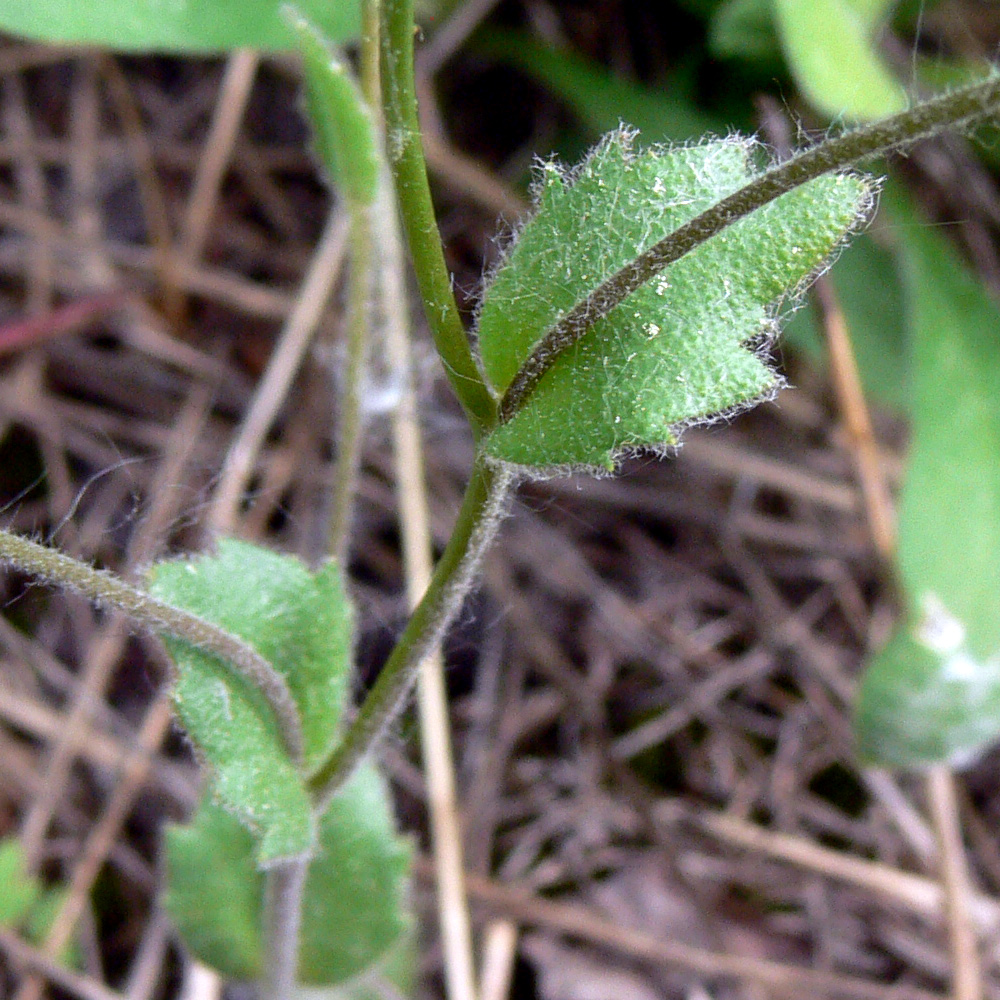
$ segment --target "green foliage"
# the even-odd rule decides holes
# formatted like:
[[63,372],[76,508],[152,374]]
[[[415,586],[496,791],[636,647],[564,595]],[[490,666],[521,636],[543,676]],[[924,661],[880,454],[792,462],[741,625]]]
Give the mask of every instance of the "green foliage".
[[[344,982],[373,966],[405,938],[409,925],[406,915],[406,877],[410,855],[408,844],[396,836],[385,786],[374,768],[363,767],[336,798],[320,822],[320,848],[310,866],[303,909],[299,977],[304,985],[330,985]],[[166,838],[166,860],[169,890],[164,903],[194,954],[227,977],[247,980],[259,978],[262,966],[261,911],[264,883],[253,857],[253,840],[236,819],[215,805],[204,803],[189,825],[169,829]]]
[[[5,837],[0,842],[0,921],[0,927],[20,932],[31,943],[39,945],[44,941],[57,913],[65,898],[66,890],[62,888],[46,888],[40,878],[28,872],[23,846],[16,837]],[[62,951],[57,960],[66,965],[79,965],[76,946],[71,942]]]
[[0,840],[0,883],[3,887],[0,897],[0,927],[16,929],[22,926],[41,897],[43,889],[41,881],[28,872],[22,845],[16,837],[7,837]]
[[[718,55],[754,60],[769,59],[781,53],[776,18],[782,16],[775,8],[776,0],[726,0],[717,9],[712,19],[709,36],[709,48]],[[805,17],[834,19],[840,24],[848,24],[852,33],[870,39],[882,25],[893,4],[892,0],[842,0],[824,9],[822,5],[798,12]],[[806,44],[817,50],[827,41],[818,37],[814,41],[806,38]],[[820,58],[815,52],[810,58]]]
[[220,807],[206,801],[188,824],[169,826],[164,835],[165,878],[167,890],[162,903],[181,933],[188,949],[204,963],[231,978],[249,980],[259,975],[261,965],[260,914],[263,891],[263,877],[254,864],[255,838],[243,825]]
[[151,591],[160,597],[196,613],[246,640],[286,678],[300,713],[303,731],[305,775],[289,759],[272,713],[262,696],[213,656],[175,639],[166,640],[179,670],[174,700],[186,729],[214,775],[214,788],[221,801],[260,835],[259,859],[262,864],[311,851],[316,833],[304,778],[326,758],[336,740],[350,667],[351,612],[338,567],[331,562],[314,574],[296,559],[228,538],[220,542],[217,555],[162,563],[153,569]]
[[753,60],[766,60],[780,55],[781,51],[775,28],[771,0],[727,0],[716,12],[711,22],[709,34],[709,46],[712,52],[721,57],[732,57]]
[[313,127],[318,152],[337,190],[355,205],[368,206],[375,200],[379,180],[380,160],[373,116],[362,96],[350,69],[332,49],[321,31],[295,8],[286,9],[287,19],[296,32],[305,70],[308,113]]
[[[216,52],[243,47],[270,50],[290,48],[295,44],[295,36],[280,14],[284,0],[188,0],[166,3],[154,0],[21,0],[0,0],[0,30],[51,43],[92,44],[120,50],[151,52]],[[357,37],[360,25],[360,0],[298,0],[303,14],[316,24],[325,36],[336,42],[345,42]]]
[[856,724],[861,751],[867,758],[902,766],[944,760],[959,764],[1000,734],[1000,413],[1000,355],[995,334],[1000,327],[1000,310],[943,240],[908,212],[899,228],[912,330],[912,437],[907,478],[900,502],[898,566],[907,606],[900,632],[872,661],[862,685]]
[[[517,415],[490,435],[485,447],[491,457],[537,470],[582,466],[611,469],[619,455],[636,447],[675,444],[680,426],[744,406],[773,392],[780,382],[756,348],[770,333],[772,303],[799,286],[824,260],[868,205],[871,195],[868,183],[853,175],[828,176],[789,193],[695,249],[630,297],[554,363]],[[568,175],[551,163],[544,165],[536,192],[537,208],[489,285],[478,323],[484,371],[498,392],[504,391],[542,336],[562,317],[638,254],[750,180],[752,143],[736,138],[634,153],[630,134],[618,133],[604,140],[578,170]]]
[[817,108],[830,117],[854,120],[871,120],[901,112],[907,105],[906,95],[878,55],[873,40],[874,16],[880,16],[885,5],[876,0],[808,0],[772,0],[782,46],[793,73],[803,93]]

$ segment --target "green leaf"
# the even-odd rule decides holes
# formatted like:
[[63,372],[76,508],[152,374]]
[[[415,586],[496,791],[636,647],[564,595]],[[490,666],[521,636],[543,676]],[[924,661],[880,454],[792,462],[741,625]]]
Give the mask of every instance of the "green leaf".
[[380,165],[374,120],[349,67],[332,49],[320,30],[300,13],[298,7],[286,8],[286,18],[296,32],[305,70],[308,111],[320,157],[338,190],[353,203],[366,207],[373,202],[377,191]]
[[[0,842],[0,927],[20,932],[31,944],[42,945],[56,916],[64,903],[68,888],[45,889],[41,880],[28,872],[24,851],[21,842],[15,837],[5,837]],[[57,956],[57,961],[68,966],[79,965],[78,949],[74,941],[70,941]]]
[[905,110],[907,103],[905,92],[886,67],[874,47],[872,35],[873,25],[867,18],[878,9],[877,3],[862,5],[861,1],[835,0],[772,0],[774,13],[786,58],[801,89],[810,102],[830,117],[857,120],[877,119]]
[[[48,42],[93,45],[128,51],[185,52],[216,52],[245,47],[271,50],[292,48],[296,37],[279,14],[284,0],[186,0],[167,3],[155,0],[1,0],[0,5],[0,31]],[[360,0],[300,0],[301,11],[330,39],[339,43],[356,39],[360,29]]]
[[[755,60],[767,60],[781,53],[772,0],[727,0],[717,10],[710,25],[709,48],[715,54],[722,57],[736,57]],[[864,35],[869,38],[881,27],[894,0],[843,0],[836,14],[855,17]]]
[[881,26],[887,19],[897,0],[845,0],[846,5],[863,23],[869,32],[873,32]]
[[899,507],[899,571],[907,602],[907,614],[898,636],[871,663],[860,691],[856,725],[860,747],[868,757],[896,764],[920,764],[943,759],[957,764],[1000,735],[1000,392],[999,309],[946,242],[908,211],[899,227],[912,329],[912,435],[907,476]]
[[[313,575],[299,560],[232,539],[221,540],[216,555],[162,563],[153,569],[151,590],[160,597],[208,619],[245,640],[286,678],[300,713],[304,743],[304,762],[307,775],[324,760],[336,741],[349,674],[351,639],[351,612],[338,569],[332,562]],[[214,771],[216,792],[221,801],[262,837],[259,855],[261,863],[310,851],[315,831],[304,777],[287,756],[273,714],[261,695],[211,655],[173,638],[166,643],[179,668],[175,699],[180,716],[197,749]]]
[[[22,926],[25,937],[34,945],[41,946],[48,936],[58,914],[62,909],[70,893],[69,886],[46,889],[26,917]],[[58,953],[56,960],[64,966],[76,968],[82,967],[82,957],[80,947],[75,939],[71,939]]]
[[771,0],[727,0],[716,12],[711,22],[709,34],[709,49],[717,56],[761,60],[780,55],[781,49],[777,36],[771,6]]
[[177,926],[189,950],[201,961],[230,979],[247,980],[257,979],[261,973],[262,953],[260,923],[264,881],[254,862],[254,838],[242,824],[227,812],[210,802],[205,802],[187,825],[171,825],[166,829],[164,847],[166,892],[163,901],[164,908]]
[[942,762],[958,767],[968,764],[1000,734],[1000,656],[983,661],[975,659],[961,640],[961,625],[933,600],[919,619],[911,619],[868,664],[859,694],[854,723],[859,756],[876,765],[908,768]]
[[651,140],[686,140],[709,133],[725,131],[725,122],[714,119],[700,111],[675,77],[652,88],[617,76],[605,68],[572,52],[542,45],[529,32],[492,29],[477,34],[476,51],[513,65],[538,81],[567,103],[596,137],[618,128],[623,120],[630,122]]
[[[299,976],[303,985],[334,985],[349,980],[379,963],[411,927],[406,904],[406,887],[410,856],[409,844],[396,836],[385,786],[374,768],[362,767],[339,794],[320,822],[320,845],[309,871],[303,909]],[[167,892],[165,904],[190,949],[201,960],[229,978],[248,980],[260,978],[263,948],[260,936],[263,877],[254,864],[252,840],[234,818],[207,801],[187,826],[169,828],[166,839]]]
[[0,926],[9,929],[19,929],[23,924],[42,895],[41,882],[28,872],[23,847],[16,837],[11,836],[0,839],[0,884],[3,888],[0,892]]
[[[411,859],[410,843],[396,836],[386,786],[374,768],[364,766],[334,799],[321,821],[321,849],[310,870],[304,903],[301,936],[300,979],[305,984],[329,984],[343,981],[372,966],[410,927],[407,906],[407,880]],[[331,942],[331,928],[345,929]]]
[[[626,300],[555,361],[517,415],[487,438],[486,453],[502,461],[542,470],[580,466],[612,469],[620,454],[641,447],[674,444],[681,426],[728,412],[773,393],[780,381],[761,356],[759,345],[772,334],[772,304],[798,286],[830,253],[870,200],[869,186],[857,176],[825,176],[779,199],[687,254]],[[630,134],[619,132],[604,140],[578,170],[567,175],[553,163],[544,164],[536,192],[537,214],[526,224],[487,290],[479,321],[479,342],[485,372],[498,392],[503,392],[540,339],[564,315],[642,251],[750,180],[752,143],[735,137],[688,147],[655,147],[636,154]]]

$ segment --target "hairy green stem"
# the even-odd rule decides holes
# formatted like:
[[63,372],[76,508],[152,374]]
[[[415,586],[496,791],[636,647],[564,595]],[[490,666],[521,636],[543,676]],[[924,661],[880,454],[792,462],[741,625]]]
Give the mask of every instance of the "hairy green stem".
[[272,665],[244,641],[208,621],[159,599],[108,572],[96,569],[59,551],[0,529],[0,564],[8,564],[36,578],[80,593],[101,606],[119,609],[140,623],[159,633],[166,633],[214,655],[242,679],[261,692],[275,714],[285,746],[296,761],[301,759],[303,742],[298,709],[285,679]]
[[383,102],[389,160],[394,176],[400,210],[419,289],[435,344],[453,388],[477,436],[496,425],[496,404],[485,383],[475,359],[456,303],[438,232],[423,153],[415,92],[413,62],[413,0],[384,0],[382,8],[382,68]]
[[331,756],[309,783],[321,812],[375,746],[388,727],[403,709],[415,681],[420,664],[442,637],[458,612],[473,583],[479,562],[495,535],[501,519],[503,505],[512,482],[512,474],[503,468],[479,462],[474,469],[450,539],[437,565],[427,590],[415,610],[373,687],[364,700],[356,718]]
[[265,875],[264,914],[265,963],[263,989],[264,1000],[293,1000],[296,985],[303,896],[309,868],[309,858],[293,858],[268,869]]
[[369,206],[351,205],[349,288],[346,329],[347,335],[347,354],[343,372],[338,412],[337,456],[334,469],[333,500],[329,530],[329,552],[343,565],[348,543],[360,455],[363,426],[361,399],[367,359],[373,305],[374,235],[372,228],[372,212]]
[[559,356],[578,341],[600,320],[659,272],[740,219],[795,188],[832,171],[848,168],[867,157],[878,155],[996,111],[1000,101],[1000,75],[994,74],[986,81],[934,98],[888,119],[849,131],[823,142],[765,171],[755,180],[686,223],[610,277],[544,335],[508,386],[500,405],[500,422],[509,421],[520,409]]

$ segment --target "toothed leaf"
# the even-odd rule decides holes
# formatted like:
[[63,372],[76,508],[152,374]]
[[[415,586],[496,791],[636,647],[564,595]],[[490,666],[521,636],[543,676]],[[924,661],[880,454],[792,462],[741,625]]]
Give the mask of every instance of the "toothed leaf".
[[[577,466],[613,468],[619,455],[637,447],[674,444],[683,425],[719,415],[770,395],[781,382],[757,350],[771,334],[774,304],[817,268],[860,215],[872,195],[865,181],[853,175],[826,176],[778,199],[686,255],[633,294],[556,360],[517,414],[488,438],[485,451],[495,459],[544,471]],[[551,162],[542,168],[536,192],[537,208],[489,285],[480,315],[479,339],[484,371],[501,394],[544,334],[597,287],[642,252],[752,178],[751,143],[736,137],[688,147],[657,147],[634,153],[631,134],[620,132],[607,137],[576,172],[566,174]]]
[[[311,862],[303,906],[299,971],[301,985],[333,985],[350,979],[381,961],[400,942],[410,925],[406,897],[410,845],[396,835],[384,782],[372,767],[363,767],[340,793],[320,822],[318,856]],[[166,835],[167,892],[164,903],[190,949],[201,960],[229,978],[249,980],[261,977],[264,948],[260,933],[264,880],[254,863],[252,839],[231,815],[206,801],[188,825],[169,828]]]
[[[349,673],[352,615],[337,566],[331,562],[313,574],[297,559],[229,538],[220,542],[217,554],[163,563],[154,568],[151,589],[158,597],[196,613],[245,640],[285,677],[299,711],[303,734],[305,772],[310,773],[328,754],[337,737]],[[314,841],[314,825],[304,777],[286,753],[272,712],[261,695],[211,655],[174,638],[166,641],[178,668],[174,697],[178,712],[194,744],[213,772],[215,794],[260,837],[259,858],[262,863],[310,851]]]

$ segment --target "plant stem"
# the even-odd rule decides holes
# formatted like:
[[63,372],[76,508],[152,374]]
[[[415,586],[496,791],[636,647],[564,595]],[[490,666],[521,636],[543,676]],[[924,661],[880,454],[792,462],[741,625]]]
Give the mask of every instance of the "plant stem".
[[[377,238],[375,206],[368,204],[348,204],[351,221],[349,243],[351,256],[347,316],[347,356],[340,397],[337,455],[334,477],[334,493],[329,530],[329,552],[340,564],[344,566],[350,530],[350,518],[355,494],[363,423],[361,417],[361,395],[374,319],[377,254],[375,242]],[[360,77],[362,96],[375,120],[380,116],[379,0],[363,0],[360,54]],[[382,170],[379,175],[379,187],[385,182]]]
[[82,594],[101,606],[120,609],[142,624],[159,633],[165,633],[215,655],[242,679],[261,692],[274,712],[286,748],[297,762],[302,757],[302,735],[298,709],[284,677],[250,645],[208,621],[159,599],[108,572],[96,569],[59,551],[0,529],[0,564],[8,564],[34,577]]
[[430,583],[373,687],[364,700],[356,718],[333,753],[311,780],[310,785],[321,813],[357,767],[373,749],[387,728],[403,709],[422,661],[440,640],[458,612],[473,583],[475,572],[499,525],[503,504],[512,482],[512,475],[508,470],[479,461],[473,471],[451,537],[436,567]]
[[496,406],[477,365],[454,297],[434,214],[423,153],[415,93],[413,59],[413,0],[384,0],[382,10],[382,66],[383,102],[389,160],[393,171],[400,209],[417,280],[431,332],[448,377],[477,437],[496,424]]
[[265,1000],[292,1000],[296,983],[303,898],[309,866],[309,858],[294,858],[267,870],[265,878],[264,913],[265,963],[263,993]]
[[334,471],[333,500],[329,531],[329,551],[343,566],[347,549],[360,455],[363,424],[361,412],[361,398],[367,358],[373,303],[374,237],[372,229],[372,213],[369,206],[355,204],[348,207],[351,219],[349,240],[350,262],[347,319],[347,352],[339,401],[337,455]]
[[993,74],[988,80],[942,95],[882,121],[852,130],[823,142],[765,171],[754,181],[720,201],[648,249],[598,287],[543,336],[508,386],[500,405],[500,422],[510,421],[560,355],[579,340],[600,320],[659,272],[740,219],[795,188],[832,171],[849,168],[861,160],[931,136],[947,128],[990,114],[1000,103],[1000,74]]
[[381,116],[380,23],[380,0],[362,0],[361,9],[360,77],[362,93],[373,114],[377,116]]

